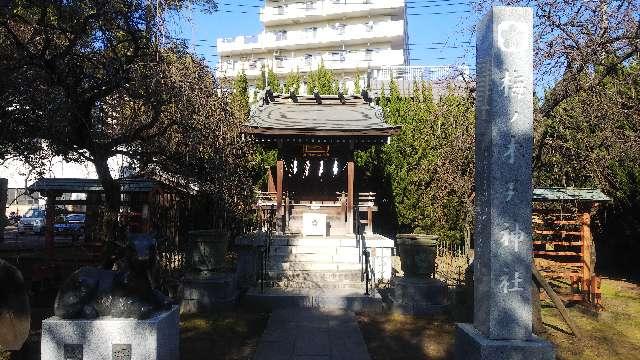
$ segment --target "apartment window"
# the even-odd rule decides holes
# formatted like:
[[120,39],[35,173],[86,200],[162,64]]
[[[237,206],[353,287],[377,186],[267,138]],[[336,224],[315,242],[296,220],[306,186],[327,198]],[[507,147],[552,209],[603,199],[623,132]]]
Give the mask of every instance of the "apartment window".
[[333,25],[333,29],[335,30],[338,35],[342,35],[345,33],[345,29],[346,25],[341,23],[335,23],[337,24]]
[[346,59],[344,52],[332,52],[331,54],[330,52],[331,58],[333,61],[337,61],[344,62]]
[[277,15],[284,15],[285,13],[285,6],[281,5],[275,7],[275,11]]
[[254,70],[257,69],[257,62],[256,60],[253,60],[249,61],[249,62],[248,66],[250,70]]
[[345,3],[345,0],[332,0],[332,3],[335,4],[340,4]]
[[369,21],[365,26],[366,26],[366,31],[369,32],[373,31],[374,25],[373,21]]
[[286,57],[282,56],[277,56],[275,57],[276,67],[279,68],[283,68],[285,67],[285,63],[287,59]]
[[311,10],[315,9],[315,2],[313,1],[306,1],[305,5],[305,9],[307,10]]
[[305,66],[312,66],[313,59],[313,55],[311,54],[305,54],[304,57],[304,62]]
[[374,51],[373,49],[366,49],[364,52],[364,60],[367,61],[371,61],[372,59],[372,55]]
[[275,33],[276,37],[276,41],[283,41],[287,39],[287,31],[283,30],[279,31],[278,31]]
[[309,28],[305,28],[305,30],[304,30],[308,38],[314,39],[316,37],[318,28],[316,27],[307,27]]

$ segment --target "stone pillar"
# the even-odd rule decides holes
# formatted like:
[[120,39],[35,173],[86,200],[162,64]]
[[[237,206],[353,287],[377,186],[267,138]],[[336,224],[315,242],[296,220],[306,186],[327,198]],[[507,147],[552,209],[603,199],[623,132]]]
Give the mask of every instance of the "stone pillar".
[[554,351],[550,344],[535,337],[532,332],[531,292],[532,240],[532,132],[533,112],[532,9],[516,7],[493,7],[480,22],[477,29],[476,61],[477,75],[475,177],[476,198],[475,204],[474,311],[474,324],[458,324],[456,339],[456,359],[553,359]]

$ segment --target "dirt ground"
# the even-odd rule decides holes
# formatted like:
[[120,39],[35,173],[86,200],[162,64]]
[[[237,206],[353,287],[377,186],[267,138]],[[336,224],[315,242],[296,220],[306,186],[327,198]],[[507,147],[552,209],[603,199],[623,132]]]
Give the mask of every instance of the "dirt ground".
[[[543,336],[555,344],[558,360],[607,360],[611,359],[628,360],[640,359],[640,286],[624,280],[603,279],[602,286],[604,311],[596,317],[577,306],[569,307],[568,311],[584,337],[579,340],[573,336],[555,308],[549,303],[543,302],[543,321],[547,332]],[[452,358],[453,352],[455,323],[449,316],[433,317],[417,317],[387,314],[372,315],[368,314],[359,314],[358,319],[372,359],[387,360],[422,359],[439,360]]]

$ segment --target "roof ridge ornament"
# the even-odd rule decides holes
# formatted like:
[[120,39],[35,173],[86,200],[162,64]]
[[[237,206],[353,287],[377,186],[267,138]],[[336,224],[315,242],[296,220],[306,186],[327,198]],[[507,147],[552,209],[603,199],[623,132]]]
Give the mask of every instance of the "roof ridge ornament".
[[361,94],[361,96],[365,102],[371,104],[373,99],[370,97],[368,91],[366,89],[362,89]]
[[275,102],[275,97],[273,92],[270,86],[268,86],[265,91],[266,91],[266,95],[267,95],[270,102]]
[[341,89],[338,93],[338,97],[340,101],[340,103],[344,105],[345,103],[346,105],[346,100],[344,96],[344,94],[342,90]]
[[317,104],[321,105],[322,103],[322,99],[317,89],[314,89],[313,95],[315,100]]

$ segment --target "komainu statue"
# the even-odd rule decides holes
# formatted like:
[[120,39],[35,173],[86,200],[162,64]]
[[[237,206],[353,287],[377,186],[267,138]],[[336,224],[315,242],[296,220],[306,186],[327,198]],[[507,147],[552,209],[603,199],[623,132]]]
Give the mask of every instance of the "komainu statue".
[[175,303],[153,287],[150,273],[155,263],[156,258],[155,249],[155,240],[152,236],[144,234],[130,235],[126,246],[122,247],[121,256],[115,264],[116,271],[91,267],[83,267],[72,274],[64,283],[57,294],[54,306],[55,315],[64,319],[91,319],[107,316],[121,318],[127,318],[146,319],[156,312],[170,308]]
[[5,349],[14,351],[20,349],[28,337],[30,328],[30,308],[28,295],[24,280],[20,271],[15,267],[4,260],[0,259],[0,346]]

